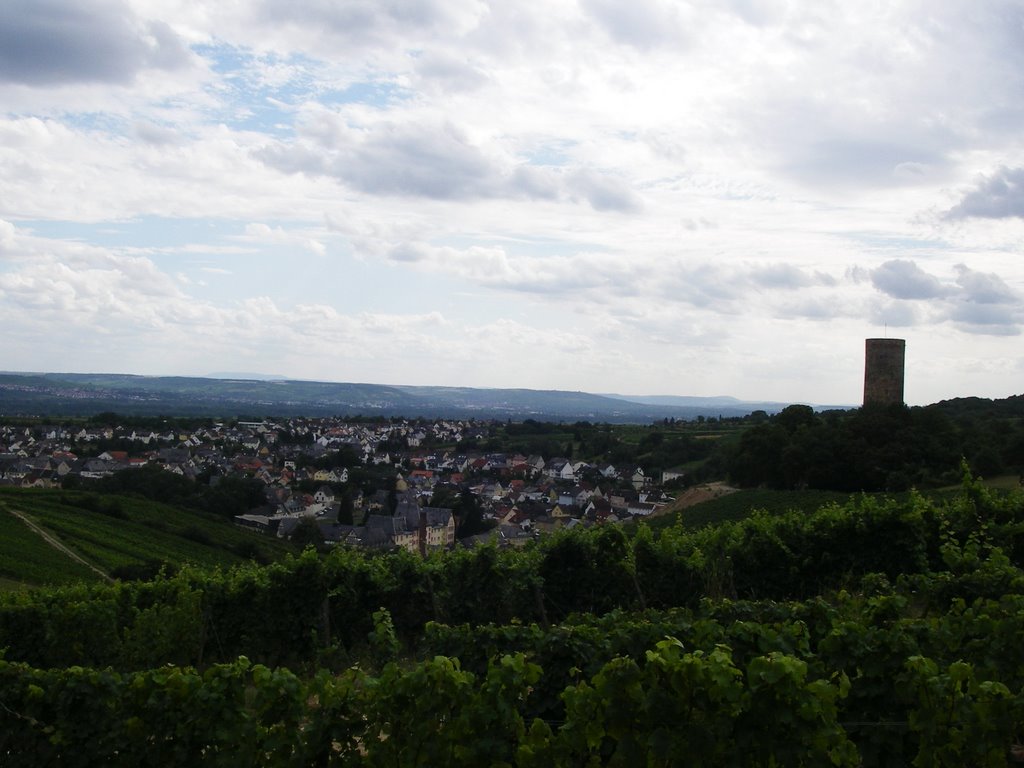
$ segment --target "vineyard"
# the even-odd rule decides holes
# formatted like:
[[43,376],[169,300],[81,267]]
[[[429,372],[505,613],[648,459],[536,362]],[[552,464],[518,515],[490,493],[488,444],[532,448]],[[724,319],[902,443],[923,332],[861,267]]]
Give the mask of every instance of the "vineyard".
[[1024,494],[992,494],[968,477],[960,494],[947,500],[857,498],[808,513],[762,514],[697,530],[640,528],[632,539],[615,527],[565,532],[524,550],[466,549],[422,560],[406,553],[307,552],[268,566],[213,571],[189,569],[151,581],[86,584],[5,595],[0,602],[0,760],[4,765],[507,766],[821,766],[1003,766],[1019,758],[1024,721]]
[[[0,492],[0,577],[25,585],[40,586],[102,580],[102,571],[116,576],[135,576],[148,572],[155,574],[163,565],[172,569],[185,562],[210,567],[229,567],[254,557],[266,562],[284,555],[290,548],[282,542],[239,529],[225,518],[192,510],[184,510],[138,497],[43,489],[3,488]],[[26,519],[95,567],[95,571],[57,551],[26,525]]]

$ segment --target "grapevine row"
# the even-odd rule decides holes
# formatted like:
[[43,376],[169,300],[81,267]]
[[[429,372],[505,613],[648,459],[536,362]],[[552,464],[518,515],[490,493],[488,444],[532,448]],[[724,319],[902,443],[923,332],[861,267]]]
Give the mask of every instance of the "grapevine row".
[[754,516],[745,521],[692,532],[676,527],[655,538],[645,527],[629,539],[617,527],[567,532],[521,552],[487,547],[441,554],[425,560],[403,551],[376,554],[340,549],[323,558],[311,551],[274,565],[211,572],[191,569],[154,581],[71,587],[4,596],[0,601],[0,644],[9,659],[42,668],[76,665],[140,670],[168,663],[201,667],[245,655],[258,663],[299,669],[320,663],[325,653],[349,657],[359,654],[373,628],[373,613],[386,607],[405,647],[413,650],[422,642],[428,621],[454,625],[559,624],[574,614],[699,607],[704,599],[805,600],[842,589],[859,590],[865,576],[884,584],[928,579],[928,589],[916,588],[920,611],[945,610],[951,600],[1024,592],[1018,567],[1024,562],[1024,498],[1020,494],[994,499],[972,485],[955,501],[940,506],[917,496],[898,502],[862,498],[809,515]]
[[320,673],[304,680],[287,669],[255,665],[243,658],[199,672],[175,667],[128,673],[90,669],[40,670],[0,660],[0,761],[11,768],[55,766],[246,766],[273,768],[288,766],[633,766],[791,766],[908,764],[934,766],[1005,766],[1024,715],[1024,693],[980,676],[969,663],[944,664],[916,655],[901,663],[893,683],[899,699],[907,703],[905,723],[896,723],[900,741],[884,763],[855,743],[843,718],[842,705],[853,687],[847,672],[819,677],[807,662],[775,650],[740,662],[728,646],[690,652],[676,638],[666,638],[647,650],[641,660],[614,657],[591,676],[566,686],[560,695],[565,711],[557,722],[527,714],[543,669],[520,654],[494,658],[481,676],[463,669],[457,660],[441,656],[403,667],[391,662],[376,677],[353,667],[340,674]]

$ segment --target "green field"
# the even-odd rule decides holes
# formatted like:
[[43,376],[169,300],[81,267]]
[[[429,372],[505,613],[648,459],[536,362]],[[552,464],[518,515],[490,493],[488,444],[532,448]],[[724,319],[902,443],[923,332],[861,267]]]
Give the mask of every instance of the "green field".
[[44,489],[0,488],[0,589],[16,588],[20,585],[36,586],[100,580],[101,576],[51,545],[10,512],[19,511],[69,549],[100,570],[114,575],[151,572],[164,563],[173,568],[187,563],[203,567],[231,566],[251,557],[270,562],[292,549],[283,542],[237,528],[229,520],[203,513],[178,509],[143,499]]
[[675,525],[678,520],[684,528],[695,529],[706,525],[745,519],[755,510],[762,510],[772,514],[780,514],[792,510],[810,513],[829,503],[845,503],[852,496],[847,493],[824,491],[778,491],[761,489],[737,491],[703,502],[679,511],[651,519],[646,523],[656,530]]
[[[751,489],[733,492],[695,505],[682,510],[648,520],[646,524],[657,530],[675,525],[678,521],[684,528],[693,529],[724,522],[742,520],[755,511],[764,511],[772,515],[793,511],[810,514],[825,505],[833,503],[842,504],[861,495],[842,492],[814,490],[791,491],[783,490]],[[1018,476],[1002,476],[980,482],[995,492],[1006,492],[1020,488]],[[922,492],[926,497],[940,499],[954,496],[962,491],[960,486],[949,487]],[[869,496],[905,498],[907,493],[886,494],[886,493],[868,494]]]
[[48,544],[37,534],[29,529],[25,523],[8,512],[6,506],[0,503],[0,590],[8,590],[24,584],[37,585],[65,584],[80,581],[95,581],[100,578],[96,573],[74,561]]

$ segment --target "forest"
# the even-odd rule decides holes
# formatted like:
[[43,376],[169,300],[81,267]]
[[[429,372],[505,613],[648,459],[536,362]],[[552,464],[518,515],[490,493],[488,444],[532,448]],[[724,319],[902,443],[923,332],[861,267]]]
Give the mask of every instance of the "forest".
[[151,580],[9,593],[0,600],[0,754],[5,765],[368,765],[965,766],[1005,765],[1019,755],[1024,718],[1024,493],[990,491],[962,463],[960,491],[939,501],[914,492],[891,498],[863,495],[807,513],[753,514],[742,520],[694,528],[639,526],[631,536],[619,526],[565,531],[520,551],[489,546],[418,557],[405,552],[307,551],[270,565],[211,570],[189,568]]
[[765,487],[781,489],[812,488],[845,491],[894,491],[945,485],[955,481],[960,458],[966,457],[974,471],[986,477],[1024,471],[1024,397],[998,401],[1002,408],[981,412],[969,402],[949,403],[923,408],[909,408],[902,406],[867,406],[856,411],[816,413],[808,406],[790,406],[766,422],[746,430],[724,458],[729,479],[741,487]]

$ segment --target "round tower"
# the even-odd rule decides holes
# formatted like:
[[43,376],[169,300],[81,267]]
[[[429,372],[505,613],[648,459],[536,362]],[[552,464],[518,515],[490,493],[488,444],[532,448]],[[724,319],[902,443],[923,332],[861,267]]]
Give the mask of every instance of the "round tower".
[[874,338],[865,340],[865,354],[864,404],[904,404],[904,384],[905,350],[906,343],[904,339]]

